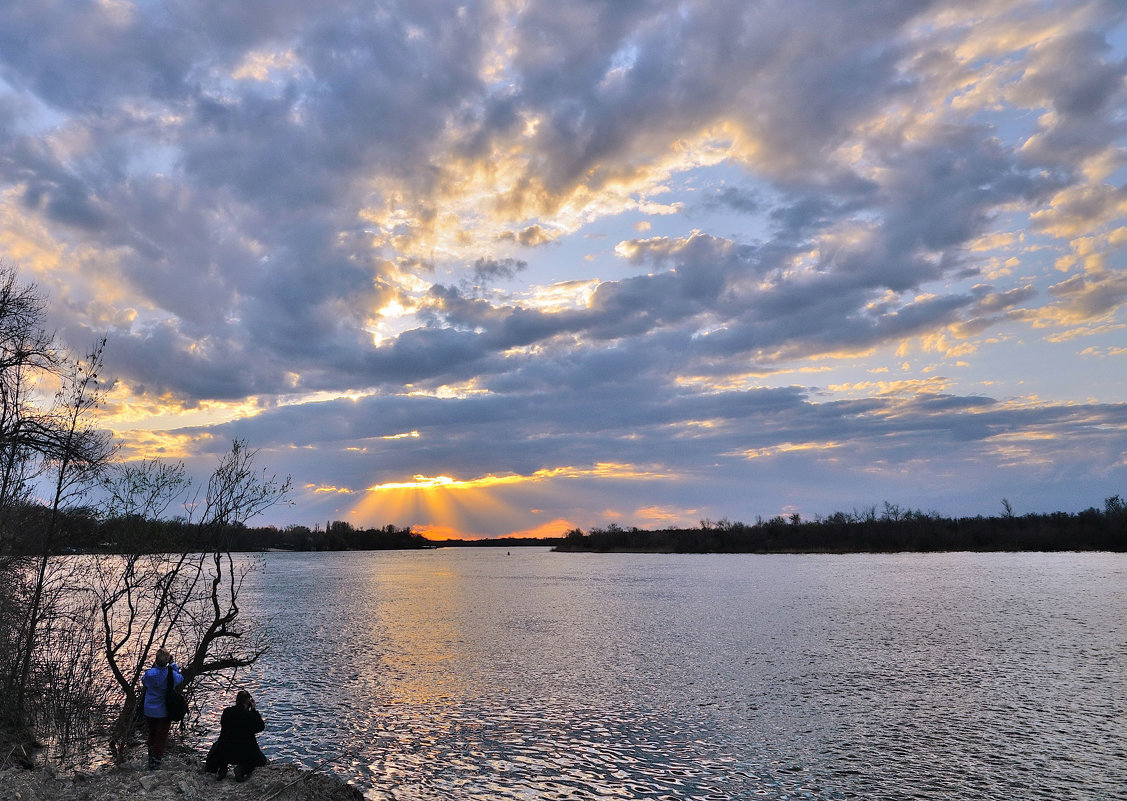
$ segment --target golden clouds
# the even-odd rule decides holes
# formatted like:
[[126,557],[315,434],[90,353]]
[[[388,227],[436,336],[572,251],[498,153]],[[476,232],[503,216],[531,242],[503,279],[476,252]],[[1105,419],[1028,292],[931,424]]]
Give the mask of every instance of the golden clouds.
[[1122,324],[1113,324],[1114,315],[1127,297],[1127,276],[1119,272],[1094,275],[1075,275],[1049,288],[1049,294],[1057,298],[1057,302],[1020,313],[1021,319],[1028,321],[1035,328],[1064,327],[1069,329],[1047,338],[1051,341],[1061,341],[1079,336],[1105,332],[1123,327]]
[[834,450],[841,447],[841,443],[833,441],[823,442],[785,442],[775,445],[761,448],[749,449],[739,452],[744,458],[751,460],[776,456],[787,453],[813,451],[817,452]]
[[319,486],[310,484],[305,486],[307,490],[311,490],[315,495],[328,494],[350,495],[354,491],[347,488],[343,488],[334,486]]
[[862,397],[875,395],[884,398],[902,398],[941,394],[950,390],[954,383],[952,379],[938,376],[921,379],[908,379],[888,381],[870,381],[848,382],[828,385],[827,389],[833,392]]
[[412,481],[390,482],[368,487],[366,493],[377,493],[404,490],[468,490],[490,488],[501,486],[543,482],[554,479],[596,478],[611,479],[646,480],[672,477],[668,474],[617,463],[600,463],[587,468],[569,466],[539,470],[529,475],[490,475],[461,480],[442,475],[436,476],[416,475]]
[[1036,228],[1057,238],[1070,239],[1090,234],[1102,226],[1114,221],[1118,221],[1127,216],[1127,191],[1105,184],[1086,184],[1064,188],[1051,198],[1049,207],[1033,213],[1030,218]]
[[49,276],[62,269],[69,259],[69,248],[61,241],[54,237],[37,215],[28,214],[22,199],[27,188],[23,186],[13,186],[0,193],[0,251],[6,259],[19,264],[20,270],[39,277]]
[[1007,433],[997,434],[986,439],[987,450],[997,461],[999,467],[1020,468],[1027,468],[1031,466],[1051,466],[1054,462],[1052,453],[1034,445],[1039,441],[1043,443],[1050,443],[1058,438],[1050,432],[1026,430],[1015,434]]
[[249,80],[264,82],[271,78],[273,74],[292,71],[301,64],[294,50],[276,51],[258,50],[247,52],[242,60],[231,72],[231,77],[237,80]]
[[[519,130],[491,141],[487,149],[467,156],[452,145],[444,161],[434,164],[428,179],[413,187],[402,181],[379,180],[372,183],[373,194],[383,199],[362,209],[361,219],[374,226],[373,245],[393,248],[403,262],[413,260],[428,262],[475,258],[508,243],[534,248],[560,239],[597,220],[633,211],[650,216],[677,214],[684,210],[681,201],[660,202],[659,198],[671,191],[665,182],[674,175],[721,162],[730,156],[731,142],[718,140],[716,131],[706,130],[694,137],[673,142],[648,141],[627,161],[606,160],[567,178],[554,179],[543,171],[537,152],[544,143],[538,140],[540,125],[536,118],[527,116]],[[455,129],[448,134],[454,143],[460,135]]]
[[558,312],[569,309],[584,308],[589,306],[600,283],[597,279],[560,282],[535,288],[533,292],[524,299],[525,303],[531,307],[547,313]]
[[635,510],[632,517],[643,525],[672,527],[685,525],[696,521],[696,517],[701,513],[699,509],[684,509],[661,506],[645,506]]
[[1057,270],[1066,271],[1077,266],[1090,274],[1104,273],[1108,257],[1127,243],[1127,227],[1118,227],[1113,230],[1094,235],[1075,238],[1070,243],[1071,253],[1060,257],[1055,264]]
[[170,394],[151,396],[136,393],[134,388],[120,381],[108,388],[105,401],[97,413],[98,425],[114,430],[121,443],[121,456],[126,459],[155,458],[184,459],[198,451],[200,444],[214,441],[214,435],[206,433],[176,433],[195,426],[201,429],[235,420],[249,418],[261,413],[263,406],[259,399],[253,397],[234,402],[210,401],[187,402],[183,398]]
[[120,447],[118,455],[125,461],[159,458],[169,460],[180,460],[187,459],[195,455],[201,439],[210,439],[210,437],[200,437],[183,434],[177,434],[162,430],[122,430],[114,430],[119,439]]
[[957,343],[951,342],[946,332],[937,332],[932,334],[921,336],[920,341],[922,349],[926,352],[940,353],[946,358],[957,358],[971,355],[978,350],[978,343],[965,340]]

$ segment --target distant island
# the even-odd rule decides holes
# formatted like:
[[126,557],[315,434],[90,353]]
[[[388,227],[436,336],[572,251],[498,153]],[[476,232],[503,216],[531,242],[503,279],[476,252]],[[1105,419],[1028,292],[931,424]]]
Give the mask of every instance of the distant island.
[[[430,540],[407,527],[358,528],[345,521],[328,521],[323,530],[302,525],[253,527],[241,525],[208,532],[179,520],[148,520],[135,517],[103,519],[87,509],[66,511],[52,550],[58,553],[147,553],[222,550],[236,552],[397,550],[462,547],[515,548],[544,545],[558,552],[741,553],[826,553],[968,551],[1127,551],[1127,504],[1117,495],[1105,500],[1103,508],[1092,507],[1076,513],[1057,512],[1016,515],[1003,499],[1003,515],[952,518],[888,504],[806,520],[797,515],[757,519],[754,523],[702,520],[697,527],[648,529],[611,524],[586,531],[575,528],[562,537]],[[41,546],[40,532],[47,511],[30,506],[21,510],[22,525],[0,547],[0,553],[36,553]]]

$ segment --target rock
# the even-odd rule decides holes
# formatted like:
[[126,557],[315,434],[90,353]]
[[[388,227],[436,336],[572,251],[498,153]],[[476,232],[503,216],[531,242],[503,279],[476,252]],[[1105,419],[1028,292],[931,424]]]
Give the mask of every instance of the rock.
[[150,792],[161,784],[161,779],[158,775],[152,774],[147,774],[149,775],[142,776],[140,780],[141,785],[145,790]]

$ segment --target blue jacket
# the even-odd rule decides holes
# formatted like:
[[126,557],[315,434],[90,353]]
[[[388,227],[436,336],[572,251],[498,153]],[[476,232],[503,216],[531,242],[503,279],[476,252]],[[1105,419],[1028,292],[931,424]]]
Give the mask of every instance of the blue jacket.
[[167,718],[166,700],[169,672],[172,676],[175,687],[183,683],[183,678],[176,664],[171,662],[168,667],[164,668],[154,666],[146,671],[143,677],[142,682],[145,689],[144,700],[144,716],[151,718]]

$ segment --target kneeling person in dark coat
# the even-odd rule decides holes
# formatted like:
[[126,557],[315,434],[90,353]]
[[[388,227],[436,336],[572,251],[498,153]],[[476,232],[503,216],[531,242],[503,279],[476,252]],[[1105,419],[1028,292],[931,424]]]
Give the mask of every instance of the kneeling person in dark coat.
[[205,771],[216,774],[221,781],[226,775],[229,765],[234,765],[235,781],[244,782],[256,768],[268,763],[257,742],[255,735],[264,730],[265,724],[249,692],[243,690],[238,692],[235,705],[225,708],[221,717],[221,729],[219,737],[209,751],[205,764]]

